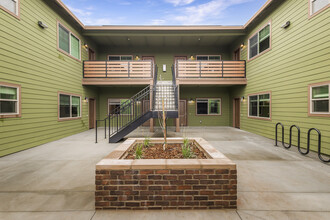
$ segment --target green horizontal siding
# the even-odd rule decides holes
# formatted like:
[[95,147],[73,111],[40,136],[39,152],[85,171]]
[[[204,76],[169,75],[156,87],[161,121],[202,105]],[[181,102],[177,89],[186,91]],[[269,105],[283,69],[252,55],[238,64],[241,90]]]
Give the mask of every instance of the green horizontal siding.
[[[82,102],[82,119],[58,122],[57,118],[58,114],[57,97],[59,91],[78,94],[82,96],[82,100],[86,97],[97,97],[97,93],[95,89],[88,87],[84,88],[81,84],[82,76],[82,63],[73,59],[57,50],[57,20],[69,28],[80,38],[82,44],[87,42],[77,29],[64,20],[58,13],[43,1],[39,0],[33,1],[21,0],[20,3],[21,20],[17,19],[0,9],[1,30],[0,28],[0,82],[20,84],[22,88],[21,96],[22,100],[22,114],[21,118],[6,118],[0,119],[0,156],[2,156],[22,150],[37,146],[41,144],[74,134],[88,129],[88,103]],[[45,29],[40,28],[36,23],[40,20],[46,24],[49,28]],[[82,59],[88,59],[88,55],[85,49],[81,48],[82,54]]]
[[[275,123],[282,122],[285,126],[285,141],[289,142],[289,127],[294,124],[298,125],[301,129],[301,144],[304,149],[307,145],[307,132],[309,128],[318,128],[322,134],[322,151],[330,155],[330,117],[308,117],[308,84],[329,81],[330,81],[330,34],[329,19],[330,13],[329,9],[308,20],[308,1],[298,1],[292,0],[286,1],[249,31],[247,37],[241,40],[248,46],[248,36],[250,36],[258,30],[268,21],[272,20],[272,49],[264,54],[252,60],[247,62],[247,72],[248,86],[231,89],[231,98],[244,96],[247,98],[241,104],[241,127],[242,129],[274,139]],[[272,121],[267,121],[247,118],[248,110],[247,95],[253,93],[262,92],[265,91],[272,91]],[[317,151],[316,133],[312,133],[311,149]],[[279,28],[287,21],[291,21],[291,25],[286,29]],[[242,58],[247,60],[247,47],[242,50]],[[293,142],[296,146],[296,131],[294,131]],[[281,139],[281,133],[278,138]],[[230,119],[232,123],[232,115]]]

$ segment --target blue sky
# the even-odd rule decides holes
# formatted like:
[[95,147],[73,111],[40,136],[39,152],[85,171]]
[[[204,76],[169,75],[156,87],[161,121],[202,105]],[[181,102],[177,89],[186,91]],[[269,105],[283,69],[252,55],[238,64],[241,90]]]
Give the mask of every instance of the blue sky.
[[77,17],[86,25],[244,25],[253,15],[267,0],[62,0]]

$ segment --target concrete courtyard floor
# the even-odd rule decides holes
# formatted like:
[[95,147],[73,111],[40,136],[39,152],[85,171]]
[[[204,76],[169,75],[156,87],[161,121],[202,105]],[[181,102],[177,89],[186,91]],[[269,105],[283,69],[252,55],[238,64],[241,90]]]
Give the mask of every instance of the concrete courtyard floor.
[[[330,166],[322,163],[313,156],[305,157],[300,155],[296,149],[286,150],[281,147],[274,147],[272,140],[244,131],[228,127],[187,127],[180,133],[173,132],[174,128],[169,128],[169,136],[190,136],[203,137],[228,157],[238,164],[238,210],[215,210],[177,211],[94,211],[94,182],[95,164],[119,145],[117,144],[109,144],[102,137],[102,130],[100,130],[99,143],[94,143],[94,129],[14,154],[0,158],[0,219],[8,220],[15,219],[23,220],[38,219],[46,220],[51,219],[57,220],[68,219],[86,220],[115,219],[141,219],[145,220],[154,219],[160,220],[179,219],[247,219],[300,219],[330,219]],[[161,136],[160,131],[149,133],[147,128],[140,128],[128,136],[132,137]]]

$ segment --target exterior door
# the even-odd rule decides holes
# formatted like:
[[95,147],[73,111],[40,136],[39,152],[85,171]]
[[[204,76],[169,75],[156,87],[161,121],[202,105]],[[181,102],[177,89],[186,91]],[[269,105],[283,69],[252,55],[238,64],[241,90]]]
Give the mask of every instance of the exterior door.
[[177,61],[180,60],[187,60],[187,56],[175,56],[174,59],[174,67],[176,77],[177,75],[177,70],[178,72],[177,65]]
[[240,60],[240,48],[238,48],[238,49],[234,51],[233,60],[237,61]]
[[88,55],[89,53],[89,59],[90,61],[95,60],[96,60],[96,58],[95,51],[90,48],[88,48],[88,53],[89,51]]
[[187,126],[187,109],[186,100],[180,100],[179,105],[179,120],[180,126]]
[[95,99],[89,98],[89,129],[91,129],[95,128],[96,112],[96,106]]
[[240,128],[240,98],[235,98],[233,102],[233,126],[236,128]]

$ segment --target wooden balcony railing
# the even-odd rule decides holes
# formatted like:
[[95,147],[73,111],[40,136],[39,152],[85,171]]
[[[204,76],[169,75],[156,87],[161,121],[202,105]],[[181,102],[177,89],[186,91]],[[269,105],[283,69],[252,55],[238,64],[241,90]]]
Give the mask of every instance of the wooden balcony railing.
[[83,61],[83,77],[86,78],[152,78],[154,73],[154,66],[152,61]]
[[244,60],[242,61],[192,61],[178,60],[175,67],[176,73],[177,78],[246,78],[246,64]]

